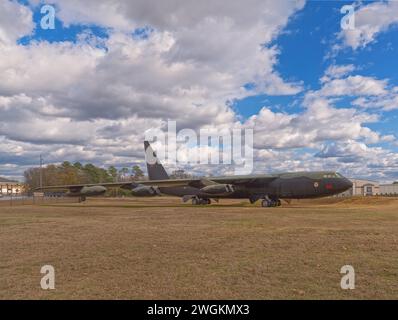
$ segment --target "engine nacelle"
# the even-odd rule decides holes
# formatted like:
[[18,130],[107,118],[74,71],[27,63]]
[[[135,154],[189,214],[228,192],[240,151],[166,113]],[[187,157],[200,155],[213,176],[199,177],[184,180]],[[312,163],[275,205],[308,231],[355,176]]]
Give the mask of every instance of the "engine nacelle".
[[81,197],[81,196],[85,197],[98,196],[105,194],[107,190],[107,188],[103,186],[85,186],[80,189],[76,190],[74,190],[72,189],[71,191],[67,193],[67,196],[73,197],[77,197],[77,196]]
[[201,192],[206,193],[212,195],[222,195],[231,194],[235,192],[235,189],[233,185],[225,184],[215,184],[217,185],[213,185],[207,186],[201,189]]
[[134,196],[141,197],[151,197],[160,195],[160,192],[158,188],[157,187],[149,186],[145,186],[141,185],[137,187],[136,186],[133,190],[132,188],[132,193]]

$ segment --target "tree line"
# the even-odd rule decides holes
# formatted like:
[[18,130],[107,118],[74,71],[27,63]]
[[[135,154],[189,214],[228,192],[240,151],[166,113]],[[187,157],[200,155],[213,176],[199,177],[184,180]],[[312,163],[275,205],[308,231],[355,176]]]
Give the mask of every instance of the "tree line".
[[[95,166],[96,165],[90,163],[82,165],[79,161],[73,164],[65,160],[62,164],[58,165],[51,164],[46,166],[41,169],[37,167],[29,169],[24,172],[25,184],[28,192],[32,192],[36,189],[40,187],[40,180],[42,175],[42,185],[45,186],[71,185],[80,184],[90,184],[119,182],[135,180],[147,180],[147,178],[140,166],[135,165],[130,168],[125,167],[118,169],[113,166],[108,167],[107,169]],[[170,176],[171,179],[193,178],[191,175],[186,174],[184,170],[175,170]]]
[[84,165],[78,162],[71,164],[68,160],[59,165],[55,165],[51,164],[46,166],[41,169],[37,167],[28,169],[24,173],[25,183],[27,187],[28,191],[33,191],[40,186],[40,176],[42,176],[42,186],[49,186],[64,185],[85,184],[108,183],[115,182],[120,182],[132,180],[145,180],[146,177],[140,166],[136,165],[130,169],[126,167],[119,169],[113,166],[108,167],[107,169],[95,166],[94,164],[89,163]]

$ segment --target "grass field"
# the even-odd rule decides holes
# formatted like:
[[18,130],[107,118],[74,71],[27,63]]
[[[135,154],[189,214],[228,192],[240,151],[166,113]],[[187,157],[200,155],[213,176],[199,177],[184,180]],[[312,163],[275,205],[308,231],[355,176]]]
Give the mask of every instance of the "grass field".
[[[398,299],[398,200],[382,198],[334,199],[294,202],[279,208],[261,208],[239,201],[222,201],[217,205],[198,207],[182,205],[179,199],[153,198],[128,200],[94,199],[82,204],[73,203],[12,207],[0,207],[0,299],[289,299],[366,299]],[[56,274],[56,291],[43,291],[40,287],[41,267],[47,264],[54,265]],[[351,264],[356,270],[356,290],[340,289],[340,267]]]

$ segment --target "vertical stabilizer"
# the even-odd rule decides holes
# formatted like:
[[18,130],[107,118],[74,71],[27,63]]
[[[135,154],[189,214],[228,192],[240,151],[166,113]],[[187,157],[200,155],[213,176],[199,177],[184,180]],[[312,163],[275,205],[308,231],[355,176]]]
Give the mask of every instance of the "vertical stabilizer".
[[149,180],[165,180],[169,179],[169,176],[157,157],[156,153],[152,148],[149,142],[145,140],[144,144],[146,159],[147,164],[147,168]]

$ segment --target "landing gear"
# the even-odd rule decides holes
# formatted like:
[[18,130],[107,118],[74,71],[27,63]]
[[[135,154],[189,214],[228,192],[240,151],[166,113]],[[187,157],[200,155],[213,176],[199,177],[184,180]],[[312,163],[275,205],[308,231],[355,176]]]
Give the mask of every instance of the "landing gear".
[[262,200],[262,204],[261,202],[262,207],[277,207],[281,206],[281,201],[278,199],[266,199]]
[[192,198],[192,205],[210,205],[212,200],[208,199]]
[[79,203],[85,202],[86,201],[86,197],[84,196],[80,196],[79,199]]

